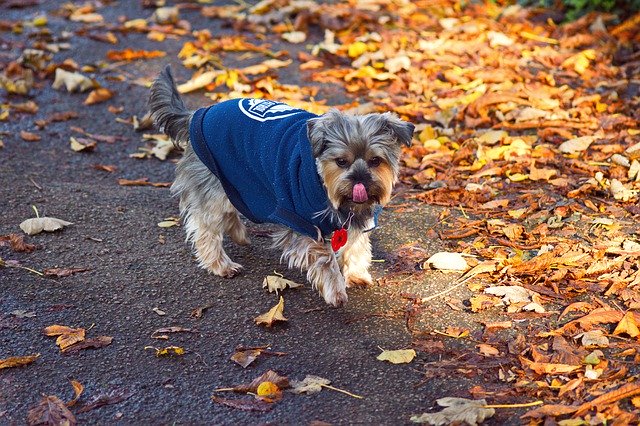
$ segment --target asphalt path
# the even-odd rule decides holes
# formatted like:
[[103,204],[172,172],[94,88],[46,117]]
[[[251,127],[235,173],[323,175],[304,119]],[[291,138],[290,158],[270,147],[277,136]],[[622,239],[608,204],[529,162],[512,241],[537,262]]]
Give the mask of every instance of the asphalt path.
[[[81,413],[72,408],[79,422],[89,424],[294,424],[310,424],[316,420],[333,424],[408,424],[411,416],[433,409],[436,399],[445,396],[470,397],[469,388],[482,383],[482,375],[453,369],[425,379],[425,366],[436,364],[454,352],[457,343],[440,336],[450,352],[420,350],[413,363],[395,365],[375,359],[382,349],[410,348],[417,334],[452,325],[477,326],[477,319],[452,310],[440,299],[423,308],[414,327],[408,327],[412,295],[426,296],[447,288],[455,276],[434,272],[411,275],[402,280],[384,280],[399,261],[397,249],[413,241],[431,253],[442,248],[425,233],[437,219],[438,211],[415,203],[401,209],[388,209],[381,217],[381,228],[373,233],[375,286],[349,290],[349,303],[340,309],[330,308],[306,283],[304,288],[284,291],[286,322],[269,329],[255,325],[253,318],[269,309],[279,300],[260,286],[265,276],[276,272],[304,284],[304,275],[279,264],[279,253],[270,250],[264,227],[249,224],[253,245],[244,248],[226,244],[231,257],[246,267],[241,275],[229,280],[212,276],[197,267],[181,227],[161,228],[156,224],[178,214],[177,202],[167,188],[119,186],[117,178],[147,178],[152,182],[171,182],[177,154],[172,154],[167,161],[129,158],[144,144],[132,126],[115,121],[146,113],[147,89],[131,82],[137,78],[152,78],[167,62],[172,64],[179,82],[191,76],[175,57],[185,39],[152,42],[142,34],[119,35],[120,45],[114,46],[77,35],[68,40],[73,48],[55,54],[55,63],[70,58],[82,66],[104,62],[106,52],[116,47],[167,51],[167,57],[133,62],[92,76],[117,93],[112,100],[93,106],[83,106],[84,95],[52,90],[50,79],[40,81],[31,93],[40,110],[34,115],[14,115],[0,124],[5,147],[0,150],[0,235],[20,232],[19,223],[35,215],[32,206],[36,206],[40,215],[60,218],[74,223],[62,231],[26,237],[40,248],[32,253],[17,253],[0,246],[0,257],[40,271],[50,267],[89,269],[64,278],[44,278],[20,268],[0,268],[0,358],[40,353],[39,359],[28,367],[0,370],[0,424],[24,424],[28,412],[45,394],[69,401],[73,394],[69,379],[77,380],[86,387],[78,406],[110,392],[129,396],[125,400]],[[330,379],[333,386],[364,397],[360,399],[329,389],[309,396],[288,393],[266,413],[249,412],[216,404],[211,399],[215,389],[247,383],[270,368],[294,381],[311,374]],[[65,356],[42,330],[53,323],[88,329],[86,337],[113,336],[110,346]],[[58,2],[47,2],[20,10],[1,9],[3,19],[30,19],[44,11],[53,34],[81,27],[53,14]],[[69,147],[69,136],[80,136],[69,127],[78,126],[91,133],[120,137],[113,143],[100,142],[93,153],[74,153]],[[122,2],[99,9],[107,21],[149,17],[152,12],[136,2]],[[286,356],[263,356],[245,369],[229,360],[236,347],[267,345]],[[197,29],[208,28],[214,34],[229,34],[234,31],[187,9],[182,15]],[[10,46],[1,59],[15,59],[31,42],[23,36],[5,32],[0,35]],[[35,121],[69,109],[78,112],[79,118],[36,129]],[[311,84],[292,67],[278,72],[282,83]],[[153,348],[177,345],[187,350],[183,356],[156,357]],[[193,332],[170,334],[167,341],[152,338],[155,329],[180,326]],[[498,412],[493,424],[517,423],[516,411]],[[341,102],[338,88],[324,87],[320,94],[334,104]],[[24,142],[18,134],[22,129],[42,135],[40,142]],[[208,100],[200,93],[186,98],[191,107],[203,106]],[[20,102],[26,99],[2,93],[2,102]],[[96,170],[94,164],[117,166],[113,173]],[[191,317],[193,309],[209,306],[200,319]],[[107,111],[109,105],[125,109],[117,115]],[[128,77],[123,83],[107,78],[119,74]],[[409,203],[399,194],[394,205]],[[465,288],[450,295],[464,297]],[[232,53],[225,64],[233,65]],[[15,315],[20,310],[34,315]]]

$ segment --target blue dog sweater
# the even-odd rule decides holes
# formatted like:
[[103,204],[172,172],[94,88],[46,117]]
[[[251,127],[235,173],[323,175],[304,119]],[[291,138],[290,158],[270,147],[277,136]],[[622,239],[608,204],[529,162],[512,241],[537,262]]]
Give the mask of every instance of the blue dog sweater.
[[307,132],[307,121],[317,115],[278,102],[258,99],[234,99],[195,111],[190,127],[190,135],[192,147],[199,158],[220,181],[229,199],[236,209],[253,222],[281,224],[317,240],[319,235],[328,236],[339,227],[322,213],[329,205],[328,197],[317,170]]

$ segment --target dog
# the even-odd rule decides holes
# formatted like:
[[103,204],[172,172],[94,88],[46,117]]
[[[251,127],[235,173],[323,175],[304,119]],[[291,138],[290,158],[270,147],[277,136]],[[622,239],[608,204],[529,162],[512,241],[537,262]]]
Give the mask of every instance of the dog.
[[282,226],[272,235],[273,247],[282,250],[281,260],[289,266],[306,270],[308,280],[329,305],[340,306],[348,300],[346,287],[370,285],[373,281],[369,271],[371,260],[371,246],[368,232],[377,226],[377,216],[382,207],[390,201],[393,186],[398,178],[401,146],[411,144],[415,126],[389,112],[350,116],[335,109],[319,116],[275,101],[243,98],[226,101],[193,111],[186,108],[176,88],[168,65],[152,84],[149,102],[150,113],[157,127],[185,152],[176,167],[176,177],[170,190],[179,197],[179,206],[188,241],[192,243],[200,266],[213,274],[223,277],[234,277],[243,267],[229,258],[223,247],[223,235],[228,235],[233,242],[242,245],[251,243],[240,214],[255,223],[274,223]]

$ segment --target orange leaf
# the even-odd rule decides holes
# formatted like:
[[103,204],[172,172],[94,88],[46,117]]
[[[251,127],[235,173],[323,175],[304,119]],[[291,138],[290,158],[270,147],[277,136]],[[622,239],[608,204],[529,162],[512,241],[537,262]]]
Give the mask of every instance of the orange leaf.
[[130,48],[118,51],[112,50],[107,52],[107,59],[114,61],[131,61],[141,59],[148,59],[153,58],[162,57],[166,56],[166,52],[156,50],[152,51],[140,50],[134,50]]
[[91,105],[105,101],[112,98],[114,94],[109,89],[105,88],[97,88],[90,92],[84,102],[85,105]]
[[618,324],[613,333],[615,335],[622,334],[626,334],[633,338],[640,334],[640,329],[639,331],[633,312],[627,312],[622,319]]
[[16,367],[21,367],[33,363],[41,354],[36,354],[34,355],[23,356],[15,357],[11,357],[4,359],[0,359],[0,369]]

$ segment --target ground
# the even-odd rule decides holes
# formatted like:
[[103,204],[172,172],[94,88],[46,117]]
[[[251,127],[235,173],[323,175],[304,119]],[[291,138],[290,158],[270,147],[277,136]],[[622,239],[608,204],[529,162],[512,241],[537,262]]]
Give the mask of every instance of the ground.
[[[78,422],[94,424],[273,424],[409,424],[411,416],[436,409],[436,399],[444,397],[484,398],[492,404],[524,404],[546,398],[553,391],[531,378],[515,391],[508,373],[524,371],[513,359],[524,352],[524,341],[510,346],[517,337],[534,337],[539,330],[557,328],[559,308],[552,291],[530,286],[550,298],[545,314],[506,311],[502,305],[471,312],[469,302],[474,287],[455,286],[461,273],[431,270],[421,262],[433,254],[453,247],[434,231],[450,213],[437,198],[432,204],[419,197],[424,189],[403,178],[372,237],[375,285],[349,290],[349,304],[338,309],[327,306],[298,271],[286,269],[279,261],[279,253],[269,248],[268,227],[248,223],[253,244],[244,248],[226,244],[229,255],[245,267],[242,273],[231,280],[213,276],[198,268],[181,226],[159,227],[158,223],[178,215],[177,201],[166,186],[123,186],[119,180],[147,178],[150,183],[171,183],[179,153],[171,152],[167,160],[129,156],[149,146],[131,126],[131,116],[145,116],[149,82],[167,64],[171,64],[178,83],[192,78],[177,56],[185,40],[174,35],[161,42],[149,39],[148,32],[118,32],[115,25],[138,18],[149,19],[154,9],[143,8],[144,1],[111,3],[98,9],[107,24],[92,35],[114,29],[120,41],[117,46],[86,36],[84,24],[66,19],[58,3],[33,4],[23,8],[2,7],[2,19],[12,23],[48,16],[46,26],[56,38],[65,30],[71,32],[70,49],[55,53],[55,64],[69,58],[116,94],[111,100],[93,105],[83,105],[86,95],[52,89],[53,74],[38,78],[28,97],[4,93],[3,103],[13,104],[33,99],[40,108],[33,114],[14,113],[2,124],[0,158],[0,235],[21,234],[20,222],[37,215],[59,218],[74,223],[60,231],[25,237],[38,248],[28,254],[0,244],[0,257],[8,266],[0,269],[0,358],[40,354],[33,364],[0,370],[0,424],[22,424],[44,395],[55,395],[65,402],[72,399],[71,379],[82,383],[84,391],[73,411]],[[246,411],[212,402],[212,395],[233,398],[238,396],[214,391],[251,381],[269,369],[294,381],[311,374],[331,380],[331,385],[363,398],[325,388],[313,396],[288,393],[267,412]],[[293,66],[276,71],[280,83],[321,88],[318,96],[325,105],[366,104],[368,93],[350,96],[339,86],[310,80]],[[87,337],[110,336],[114,340],[108,346],[65,354],[42,330],[54,324],[85,328]],[[278,297],[262,288],[263,277],[278,273],[305,286],[284,291],[286,321],[267,328],[255,324],[254,318],[278,303]],[[204,18],[195,2],[185,4],[179,14],[196,30],[207,30],[216,38],[243,31],[224,20]],[[104,62],[108,51],[127,47],[143,51],[163,50],[167,56],[128,62]],[[265,346],[284,356],[261,356],[245,369],[230,360],[237,347]],[[4,30],[1,41],[10,48],[0,55],[4,66],[32,43],[23,35]],[[410,363],[396,365],[375,359],[382,350],[415,348],[418,356]],[[485,424],[520,424],[520,418],[530,407],[499,408]],[[76,152],[69,148],[69,137],[83,137],[77,126],[99,142],[93,152]],[[271,52],[287,49],[286,56],[298,60],[307,47],[271,40]],[[225,58],[227,68],[260,62],[245,53],[229,52]],[[66,111],[77,111],[78,117],[37,128],[36,122]],[[40,276],[37,272],[53,268],[87,268],[65,277]],[[201,92],[184,96],[192,109],[207,103]],[[169,346],[184,348],[184,355],[156,356],[156,350]],[[41,141],[29,142],[20,136],[21,130],[41,135]],[[512,320],[509,326],[489,333],[487,325]],[[111,395],[109,403],[96,408],[90,404],[103,395]],[[178,333],[154,332],[167,326],[189,329]],[[500,347],[499,353],[486,353],[483,345]],[[114,171],[99,170],[96,165],[114,166]],[[196,309],[205,308],[201,316],[193,316]],[[477,288],[489,285],[481,278]],[[543,390],[526,391],[535,385]]]

